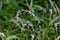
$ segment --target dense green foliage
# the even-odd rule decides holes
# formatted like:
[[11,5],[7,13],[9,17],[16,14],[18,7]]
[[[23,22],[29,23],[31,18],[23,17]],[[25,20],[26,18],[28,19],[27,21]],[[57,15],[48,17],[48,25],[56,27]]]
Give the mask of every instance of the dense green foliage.
[[0,0],[0,35],[1,37],[1,32],[4,33],[5,36],[3,38],[3,34],[2,36],[0,39],[1,40],[2,37],[2,39],[7,40],[56,40],[57,38],[60,34],[60,0]]

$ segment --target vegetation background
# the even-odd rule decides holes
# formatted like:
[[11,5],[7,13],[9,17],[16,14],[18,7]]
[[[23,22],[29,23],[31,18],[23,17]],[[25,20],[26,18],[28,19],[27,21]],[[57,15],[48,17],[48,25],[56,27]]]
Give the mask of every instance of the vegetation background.
[[60,34],[60,0],[0,0],[0,40],[59,40]]

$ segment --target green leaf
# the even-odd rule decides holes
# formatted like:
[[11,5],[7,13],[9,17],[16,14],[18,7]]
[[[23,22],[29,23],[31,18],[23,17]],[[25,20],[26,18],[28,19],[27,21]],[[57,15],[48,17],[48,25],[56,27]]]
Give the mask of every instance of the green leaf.
[[0,11],[2,7],[2,4],[3,6],[2,0],[0,0]]

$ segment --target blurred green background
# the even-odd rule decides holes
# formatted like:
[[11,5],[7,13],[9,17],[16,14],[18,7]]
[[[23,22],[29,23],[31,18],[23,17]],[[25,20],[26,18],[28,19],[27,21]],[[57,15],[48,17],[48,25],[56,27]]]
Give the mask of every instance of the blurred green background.
[[[7,40],[59,40],[56,38],[60,36],[60,0],[0,0],[0,37],[1,35],[0,40],[4,40],[2,39]],[[2,33],[5,35],[4,37],[2,34]]]

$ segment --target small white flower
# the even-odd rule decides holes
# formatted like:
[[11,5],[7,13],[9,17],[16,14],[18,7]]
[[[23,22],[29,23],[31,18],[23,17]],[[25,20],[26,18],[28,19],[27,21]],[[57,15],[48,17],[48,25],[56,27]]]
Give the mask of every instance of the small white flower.
[[55,23],[55,27],[59,26],[57,25],[60,24],[60,22],[56,22],[58,23]]
[[29,26],[33,27],[33,25],[31,23],[27,25],[29,25]]
[[52,9],[49,9],[49,10],[52,15]]
[[60,36],[58,36],[56,40],[60,40]]
[[5,37],[5,34],[0,32],[0,36],[1,36]]
[[57,27],[59,23],[60,25],[60,22],[58,22],[54,24],[56,29],[56,33],[58,28],[59,27]]
[[40,31],[42,31],[42,29],[40,25],[39,26]]
[[28,12],[33,16],[35,16],[35,14],[33,12],[29,11]]
[[30,13],[31,13],[31,11],[27,11]]
[[28,24],[24,24],[22,23],[23,28]]
[[31,35],[32,39],[34,39],[34,35]]
[[39,27],[40,28],[41,28],[40,24]]
[[53,24],[56,26],[54,27],[57,27],[57,23]]

